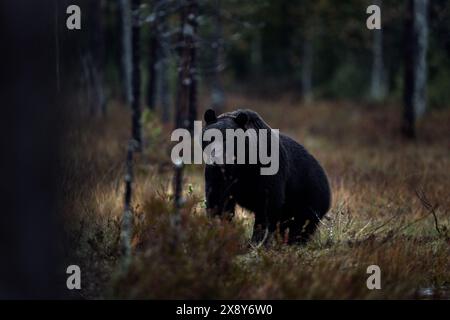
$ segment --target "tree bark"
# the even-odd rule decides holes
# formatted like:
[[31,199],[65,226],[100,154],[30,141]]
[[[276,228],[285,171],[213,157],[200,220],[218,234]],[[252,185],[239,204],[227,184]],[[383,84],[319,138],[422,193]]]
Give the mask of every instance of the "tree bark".
[[133,159],[134,153],[142,150],[141,127],[140,120],[141,116],[140,101],[140,87],[141,83],[140,78],[140,27],[139,14],[140,0],[132,0],[132,53],[132,120],[131,139],[128,146],[126,164],[125,186],[124,207],[124,211],[122,219],[121,238],[121,245],[124,258],[124,267],[127,268],[130,262],[131,248],[131,242],[133,231],[132,191],[133,175]]
[[175,123],[177,128],[182,128],[193,129],[193,122],[196,118],[197,114],[197,82],[196,59],[196,38],[198,5],[196,0],[187,0],[181,11],[181,19],[180,52],[180,63],[177,94],[176,113]]
[[140,121],[141,119],[141,110],[140,106],[141,96],[141,81],[140,58],[140,27],[139,14],[140,0],[132,0],[132,13],[133,17],[132,38],[132,132],[133,139],[136,141],[136,148],[139,152],[142,148],[141,125]]
[[[198,8],[198,4],[197,0],[186,0],[181,10],[180,18],[181,22],[180,49],[180,62],[176,108],[176,114],[175,123],[177,128],[184,128],[189,129],[192,133],[193,127],[193,123],[197,116],[197,90],[196,51],[196,47]],[[182,196],[183,168],[183,162],[175,165],[174,188],[174,203],[176,213],[174,219],[177,230],[178,228],[179,214],[179,210],[183,201]]]

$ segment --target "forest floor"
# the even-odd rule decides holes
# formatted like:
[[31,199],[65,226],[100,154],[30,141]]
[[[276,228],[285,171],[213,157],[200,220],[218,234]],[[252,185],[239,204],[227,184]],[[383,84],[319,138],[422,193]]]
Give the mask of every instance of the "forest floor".
[[[64,213],[67,237],[65,247],[68,261],[80,265],[83,275],[81,295],[86,298],[103,298],[276,299],[339,299],[450,298],[450,109],[431,111],[418,125],[419,139],[414,142],[405,141],[400,134],[401,108],[395,105],[386,106],[319,102],[309,106],[301,105],[288,96],[273,101],[236,95],[228,96],[227,109],[244,106],[256,110],[274,128],[278,128],[304,145],[321,163],[328,173],[333,195],[332,208],[312,240],[304,247],[275,243],[268,247],[252,248],[248,246],[253,216],[241,209],[232,223],[209,219],[205,216],[203,172],[201,166],[187,166],[184,176],[184,203],[179,232],[171,224],[173,214],[171,185],[173,170],[170,160],[170,130],[159,123],[154,115],[147,113],[143,117],[145,140],[144,152],[135,160],[133,199],[135,219],[133,242],[133,257],[128,271],[123,271],[119,248],[120,226],[124,197],[124,168],[130,115],[124,106],[113,102],[106,117],[73,120],[64,151]],[[381,290],[368,290],[366,283],[369,265],[378,265],[381,270]]]

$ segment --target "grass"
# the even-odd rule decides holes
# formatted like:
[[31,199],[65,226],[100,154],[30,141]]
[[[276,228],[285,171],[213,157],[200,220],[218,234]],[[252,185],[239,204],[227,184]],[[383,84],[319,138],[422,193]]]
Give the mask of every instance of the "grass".
[[[126,145],[129,134],[129,114],[121,104],[113,103],[106,118],[72,119],[64,158],[64,214],[67,238],[65,246],[68,260],[81,266],[84,281],[81,295],[86,298],[158,298],[319,299],[375,299],[450,298],[450,196],[450,108],[431,112],[418,124],[419,139],[415,142],[404,141],[400,134],[400,107],[395,105],[373,106],[342,102],[328,103],[322,102],[307,106],[294,102],[289,95],[273,101],[232,94],[228,99],[228,110],[238,106],[247,106],[259,112],[269,124],[299,141],[320,161],[328,173],[333,193],[333,207],[310,243],[302,248],[275,243],[267,248],[249,248],[248,243],[252,225],[252,214],[239,209],[236,220],[230,223],[205,218],[202,167],[187,167],[185,171],[185,204],[182,209],[180,226],[177,230],[171,223],[173,215],[171,186],[172,172],[169,140],[170,128],[162,126],[151,113],[144,116],[145,150],[136,160],[133,199],[135,218],[132,264],[127,272],[121,269],[119,247],[120,222],[123,209],[124,165]],[[367,290],[367,267],[374,264],[381,268],[381,290]],[[417,193],[424,194],[431,207],[426,208]]]

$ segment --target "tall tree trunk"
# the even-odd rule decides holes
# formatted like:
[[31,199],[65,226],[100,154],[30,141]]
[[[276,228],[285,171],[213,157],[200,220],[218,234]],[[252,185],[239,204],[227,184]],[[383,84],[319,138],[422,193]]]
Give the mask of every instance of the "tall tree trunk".
[[141,110],[140,106],[141,98],[141,81],[140,58],[140,32],[139,9],[141,1],[139,0],[132,0],[132,15],[133,19],[132,30],[132,114],[133,112],[132,121],[133,138],[136,142],[138,152],[142,149],[141,124],[140,125],[141,115]]
[[[180,47],[180,62],[176,108],[176,114],[175,123],[177,128],[185,128],[193,131],[193,123],[197,116],[197,96],[196,51],[196,47],[198,8],[197,0],[186,0],[180,14],[181,24]],[[177,228],[179,219],[179,208],[181,207],[182,197],[183,163],[176,164],[174,182],[174,198],[176,213],[174,220]]]
[[[373,34],[373,38],[372,49],[373,56],[372,73],[371,79],[370,98],[375,101],[380,101],[384,99],[386,92],[384,71],[383,50],[383,29],[372,29]],[[373,3],[381,7],[382,3],[382,0],[378,0]]]
[[122,251],[124,256],[124,263],[126,268],[129,264],[131,251],[131,241],[133,229],[132,197],[133,169],[133,159],[134,153],[142,150],[141,128],[140,121],[141,116],[140,101],[140,76],[140,27],[139,14],[140,0],[132,0],[132,75],[132,131],[131,133],[132,137],[129,143],[127,153],[126,168],[125,183],[124,212],[122,221],[121,238]]
[[405,63],[404,98],[404,124],[403,129],[406,136],[410,138],[415,138],[416,134],[415,125],[416,119],[421,117],[425,113],[427,103],[426,94],[427,70],[427,63],[426,58],[428,46],[428,0],[408,0],[407,5],[407,11],[405,25]]
[[421,117],[425,113],[427,104],[426,90],[427,80],[427,62],[428,40],[428,0],[415,0],[415,23],[414,28],[417,35],[417,55],[415,69],[415,77],[414,108],[418,117]]
[[176,114],[175,123],[177,128],[184,128],[193,129],[193,122],[196,118],[197,112],[197,94],[196,47],[196,37],[197,23],[198,7],[197,0],[187,0],[181,12],[181,31],[180,42],[181,46],[180,51],[180,62],[176,108]]
[[189,49],[189,61],[190,59],[189,68],[190,81],[189,94],[189,118],[189,129],[193,131],[193,126],[194,122],[197,118],[197,113],[198,99],[197,94],[198,86],[197,55],[196,46],[197,48],[197,29],[198,25],[197,21],[198,17],[198,0],[190,0],[187,13],[187,23],[190,27],[187,29],[192,29],[192,33],[186,38]]
[[189,128],[192,132],[194,122],[197,118],[197,112],[198,98],[197,94],[198,84],[198,73],[196,67],[196,62],[197,54],[195,46],[196,46],[194,40],[191,45],[190,52],[191,61],[189,70],[191,82],[189,90],[189,107],[188,105],[189,113],[188,117],[189,121]]
[[215,26],[214,35],[213,45],[214,53],[214,69],[212,77],[212,94],[211,92],[212,107],[216,112],[218,114],[222,113],[224,109],[225,100],[225,96],[221,76],[221,72],[224,68],[223,47],[223,29],[221,15],[221,0],[215,0],[215,21],[214,28]]
[[132,47],[131,40],[132,26],[132,22],[130,0],[119,0],[120,2],[121,19],[122,25],[122,61],[123,87],[125,99],[127,103],[131,106],[133,96],[131,84],[132,80]]
[[125,179],[124,211],[122,218],[121,233],[121,250],[124,258],[123,261],[124,267],[127,268],[130,262],[131,252],[131,245],[133,229],[133,222],[132,199],[133,175],[133,163],[134,153],[136,149],[136,145],[135,140],[131,139],[129,142],[126,156]]

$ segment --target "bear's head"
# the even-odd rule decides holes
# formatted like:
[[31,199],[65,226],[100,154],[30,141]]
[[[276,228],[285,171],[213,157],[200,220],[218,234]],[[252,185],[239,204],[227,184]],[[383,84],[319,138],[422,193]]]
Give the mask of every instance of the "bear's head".
[[[209,109],[204,113],[204,118],[206,125],[203,130],[202,148],[207,155],[211,160],[209,164],[220,165],[229,164],[228,159],[232,158],[236,160],[240,159],[238,147],[239,138],[235,136],[230,138],[230,131],[237,135],[243,134],[245,138],[240,138],[245,140],[244,156],[248,164],[249,141],[252,139],[257,143],[259,129],[267,129],[269,135],[271,129],[256,112],[246,109],[239,109],[235,111],[222,114],[217,116],[214,110]],[[234,150],[227,150],[227,139],[234,139]]]

